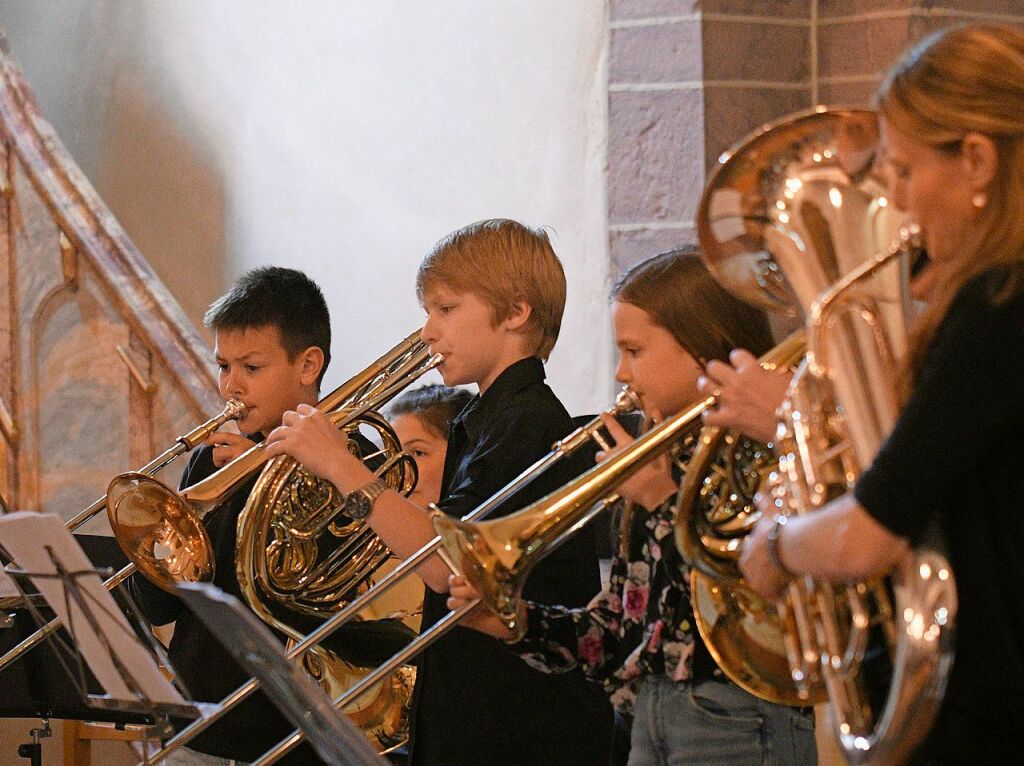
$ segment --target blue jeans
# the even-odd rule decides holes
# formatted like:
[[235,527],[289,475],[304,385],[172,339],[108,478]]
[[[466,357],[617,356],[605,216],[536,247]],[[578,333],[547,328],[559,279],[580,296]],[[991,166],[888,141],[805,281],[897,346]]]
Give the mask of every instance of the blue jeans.
[[629,766],[771,766],[813,766],[818,763],[812,715],[799,710],[763,701],[730,682],[709,680],[694,685],[674,682],[661,674],[643,679],[636,701]]

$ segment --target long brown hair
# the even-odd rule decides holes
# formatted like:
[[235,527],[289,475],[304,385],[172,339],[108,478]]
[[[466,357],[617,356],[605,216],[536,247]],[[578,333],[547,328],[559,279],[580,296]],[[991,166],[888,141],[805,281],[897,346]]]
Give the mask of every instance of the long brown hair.
[[713,359],[726,360],[733,349],[744,348],[759,356],[773,346],[768,322],[763,312],[737,300],[716,282],[702,262],[695,246],[687,246],[654,256],[634,266],[621,277],[612,289],[611,299],[628,303],[645,311],[654,322],[668,330],[683,349],[702,365]]
[[929,306],[914,329],[905,385],[917,377],[937,328],[962,284],[981,273],[1001,266],[992,301],[1002,303],[1024,290],[1024,71],[1024,31],[1010,26],[976,25],[940,30],[911,48],[891,70],[876,95],[880,112],[897,130],[946,155],[960,152],[962,139],[972,131],[986,136],[995,144],[998,156],[997,172],[987,192],[987,205],[979,212],[977,245],[973,253],[950,269],[930,296]]

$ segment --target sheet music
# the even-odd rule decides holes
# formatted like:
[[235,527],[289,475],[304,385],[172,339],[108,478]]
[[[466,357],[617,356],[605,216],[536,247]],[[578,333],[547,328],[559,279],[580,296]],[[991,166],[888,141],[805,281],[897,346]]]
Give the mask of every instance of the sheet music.
[[[99,625],[110,647],[109,651],[73,598],[66,600],[63,580],[49,577],[31,577],[33,583],[73,635],[75,643],[95,677],[110,696],[116,699],[129,700],[136,698],[123,680],[110,655],[111,650],[134,679],[141,691],[149,700],[159,703],[185,704],[185,700],[161,672],[145,647],[138,639],[125,617],[98,575],[92,573],[74,578],[85,604]],[[58,516],[27,511],[20,511],[0,516],[0,540],[20,568],[31,573],[56,574],[53,558],[57,560],[66,572],[93,570],[93,566]]]

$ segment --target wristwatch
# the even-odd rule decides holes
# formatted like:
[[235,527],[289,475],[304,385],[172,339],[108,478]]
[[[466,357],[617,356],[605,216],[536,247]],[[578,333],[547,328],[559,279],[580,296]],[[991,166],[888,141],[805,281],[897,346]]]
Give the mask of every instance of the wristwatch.
[[345,497],[344,511],[352,520],[359,521],[363,520],[371,513],[375,500],[389,487],[383,479],[377,479],[360,488],[348,493]]

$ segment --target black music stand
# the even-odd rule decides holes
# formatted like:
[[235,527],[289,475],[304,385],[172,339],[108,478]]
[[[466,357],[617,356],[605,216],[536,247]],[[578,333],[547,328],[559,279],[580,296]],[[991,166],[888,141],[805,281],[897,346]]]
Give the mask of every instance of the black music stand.
[[188,583],[177,586],[178,594],[247,671],[259,680],[263,690],[290,722],[303,732],[311,745],[325,762],[339,766],[380,766],[388,763],[378,755],[368,740],[343,713],[336,710],[329,698],[296,663],[287,660],[277,640],[269,628],[235,598],[210,584]]
[[[58,518],[26,512],[0,515],[0,556],[6,566],[0,576],[8,595],[15,594],[19,603],[10,628],[0,628],[0,657],[26,636],[47,624],[56,613],[66,626],[46,637],[42,644],[11,663],[0,675],[5,690],[0,703],[0,716],[77,719],[141,725],[153,728],[155,737],[170,731],[168,716],[194,718],[200,714],[181,689],[175,689],[161,674],[153,657],[167,663],[162,648],[137,618],[137,610],[127,609],[129,620],[101,582],[103,571],[95,568]],[[12,524],[30,523],[31,536]],[[130,598],[124,589],[120,594],[121,603],[130,604]],[[36,738],[33,755],[18,754],[35,758],[40,747]],[[29,563],[24,569],[18,565],[23,560]]]

